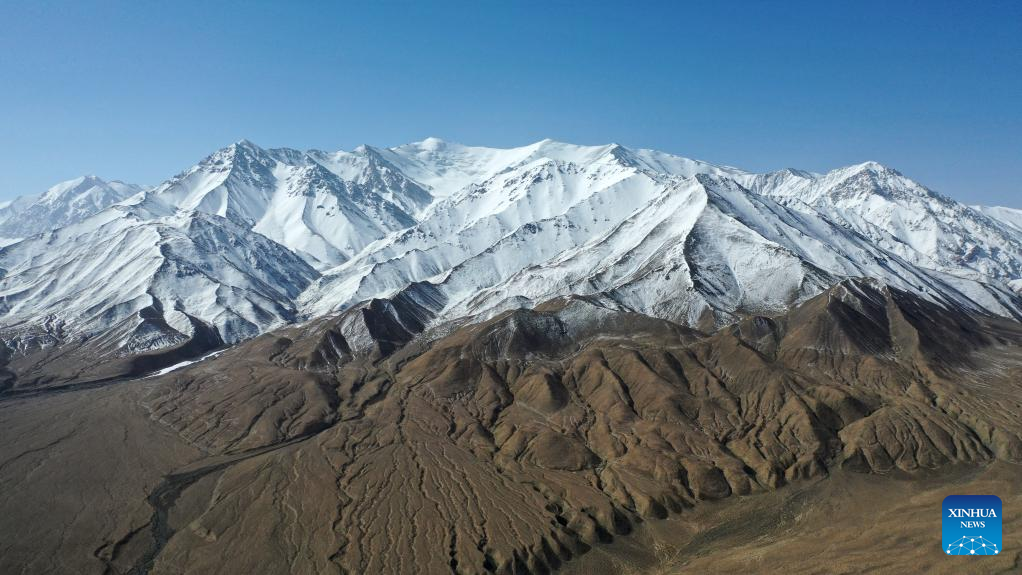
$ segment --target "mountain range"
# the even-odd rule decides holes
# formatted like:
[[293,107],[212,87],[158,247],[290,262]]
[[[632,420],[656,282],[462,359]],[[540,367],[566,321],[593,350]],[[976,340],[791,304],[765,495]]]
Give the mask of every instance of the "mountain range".
[[30,236],[78,222],[113,204],[127,199],[133,195],[142,191],[142,187],[118,181],[107,182],[95,176],[89,175],[59,183],[41,194],[21,196],[0,205],[0,238],[5,246]]
[[9,346],[22,352],[105,337],[104,355],[146,352],[179,344],[193,336],[196,322],[210,326],[225,343],[235,343],[280,326],[338,312],[375,298],[389,298],[413,286],[429,285],[433,293],[430,325],[482,320],[502,312],[573,294],[597,299],[604,305],[705,329],[720,327],[748,314],[778,313],[849,277],[871,277],[936,302],[952,302],[974,310],[1009,317],[1022,318],[1022,234],[1017,210],[969,207],[930,190],[894,170],[871,162],[819,174],[795,170],[756,174],[649,150],[631,150],[619,145],[579,146],[547,140],[513,149],[470,147],[432,139],[388,149],[361,146],[350,153],[261,148],[244,140],[220,150],[162,184],[148,189],[87,177],[59,184],[40,196],[16,199],[0,210],[0,234],[14,242],[0,251],[0,326]]
[[[1000,492],[1006,508],[1022,505],[1022,475],[1022,210],[961,204],[873,161],[818,174],[792,169],[762,174],[620,145],[582,146],[546,140],[511,150],[466,146],[432,139],[392,148],[359,147],[349,153],[262,148],[243,139],[152,188],[81,177],[0,207],[0,437],[0,573],[427,573],[476,574],[758,572],[816,573],[801,558],[828,548],[832,572],[960,572],[936,550],[934,513],[946,493]],[[1022,553],[1007,550],[986,562],[994,572],[1016,572]],[[1022,522],[1005,520],[1005,542],[1022,537]]]

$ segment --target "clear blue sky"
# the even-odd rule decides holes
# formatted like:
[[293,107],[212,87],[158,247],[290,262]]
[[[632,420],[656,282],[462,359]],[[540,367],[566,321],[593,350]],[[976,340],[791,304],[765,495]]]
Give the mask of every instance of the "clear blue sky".
[[23,2],[0,0],[0,198],[40,191],[55,182],[85,173],[154,185],[230,142],[246,137],[261,145],[347,150],[361,143],[389,146],[434,136],[467,144],[513,146],[547,137],[579,143],[618,143],[661,150],[758,171],[794,167],[820,171],[873,158],[960,200],[1022,207],[1022,2],[775,2],[637,3],[619,1],[414,3],[350,2]]

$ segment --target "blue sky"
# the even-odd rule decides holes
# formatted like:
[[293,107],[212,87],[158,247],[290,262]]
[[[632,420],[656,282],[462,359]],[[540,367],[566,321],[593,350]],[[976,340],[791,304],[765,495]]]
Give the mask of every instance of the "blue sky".
[[929,186],[964,201],[1022,207],[1022,2],[909,2],[505,2],[327,3],[305,2],[0,2],[0,198],[40,191],[55,182],[85,173],[147,184],[157,183],[232,141],[247,137],[260,145],[347,150],[363,143],[387,147],[432,136],[468,144],[514,146],[548,137],[579,143],[618,143],[661,150],[758,171],[795,167],[819,171],[871,159],[888,164]]

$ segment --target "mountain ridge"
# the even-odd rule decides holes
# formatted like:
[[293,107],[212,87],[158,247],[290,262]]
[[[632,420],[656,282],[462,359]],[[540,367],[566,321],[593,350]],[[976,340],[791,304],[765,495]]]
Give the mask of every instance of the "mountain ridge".
[[[759,541],[792,541],[787,524],[756,515],[764,500],[794,500],[789,515],[801,521],[799,492],[858,485],[844,498],[857,507],[893,481],[901,494],[989,469],[1018,483],[1022,452],[1022,297],[1018,292],[1020,230],[1012,210],[964,207],[883,166],[868,162],[823,175],[791,170],[763,175],[619,145],[577,146],[546,140],[508,151],[462,146],[433,139],[396,148],[334,152],[264,149],[244,140],[222,149],[165,182],[0,249],[0,478],[0,570],[90,573],[446,573],[545,574],[611,556],[595,573],[646,571],[615,543],[660,557],[670,537],[649,543],[640,533],[649,528],[712,535],[732,529],[724,505],[758,517],[750,532]],[[918,518],[907,533],[904,520],[870,531],[893,550],[876,569],[938,568],[939,554],[905,555],[903,547],[925,549],[933,532]],[[861,528],[847,521],[831,540],[856,539]],[[690,546],[670,552],[679,560],[700,559]]]
[[56,184],[41,194],[17,197],[0,208],[0,238],[4,238],[3,244],[7,245],[41,232],[76,223],[94,213],[143,191],[143,187],[116,180],[106,181],[94,175],[86,175]]
[[[732,323],[749,314],[778,313],[848,277],[872,277],[935,302],[952,302],[986,313],[1022,318],[1022,232],[1008,211],[968,208],[872,161],[819,174],[789,169],[762,175],[646,149],[630,149],[620,145],[579,146],[547,139],[519,148],[502,149],[466,146],[432,138],[392,148],[361,146],[350,152],[262,148],[245,139],[224,147],[156,187],[123,189],[117,202],[92,201],[93,212],[0,250],[0,333],[17,350],[26,325],[61,325],[60,337],[95,337],[151,305],[187,335],[193,319],[215,326],[224,342],[236,342],[288,323],[339,313],[369,300],[390,298],[413,284],[429,283],[444,306],[429,313],[434,324],[480,321],[505,311],[567,296],[603,298],[624,309],[707,329]],[[156,254],[175,242],[205,246],[188,254],[200,260],[209,296],[175,293],[188,283],[153,281],[160,268],[138,268],[139,254],[152,253],[153,261],[172,261]],[[66,277],[73,258],[87,252],[108,254],[108,274],[92,277]],[[137,293],[131,286],[168,285],[155,293]],[[80,197],[104,196],[103,189],[91,184]],[[43,254],[56,249],[54,241],[70,251],[62,258]],[[31,294],[66,293],[59,302]],[[176,342],[180,336],[169,333],[152,341]]]

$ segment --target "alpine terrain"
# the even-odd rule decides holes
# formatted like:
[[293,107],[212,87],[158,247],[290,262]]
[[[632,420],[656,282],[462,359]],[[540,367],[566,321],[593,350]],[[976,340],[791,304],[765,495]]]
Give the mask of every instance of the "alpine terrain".
[[[583,146],[547,140],[510,150],[467,146],[431,139],[392,148],[359,147],[349,152],[264,148],[242,139],[151,188],[85,176],[0,206],[0,573],[503,573],[811,573],[795,559],[830,548],[833,572],[961,572],[963,565],[940,555],[932,519],[944,495],[972,491],[999,493],[1007,511],[1022,501],[1022,209],[963,205],[880,163],[866,162],[821,174],[792,169],[762,174],[621,145]],[[989,572],[1018,572],[1022,553],[1007,544],[1022,535],[1022,518],[1007,516],[1004,553],[982,560]]]

